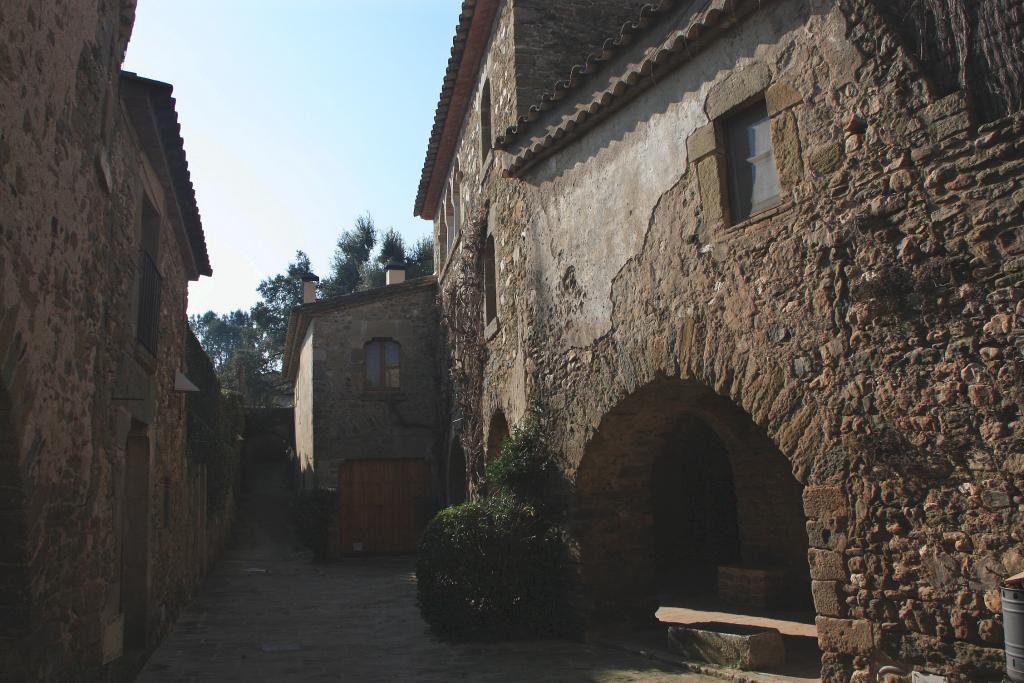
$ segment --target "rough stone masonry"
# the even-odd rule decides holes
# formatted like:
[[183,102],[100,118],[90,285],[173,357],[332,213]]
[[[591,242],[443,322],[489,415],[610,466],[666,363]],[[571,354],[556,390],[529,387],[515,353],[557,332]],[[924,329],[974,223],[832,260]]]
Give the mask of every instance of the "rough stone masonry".
[[[1017,107],[995,117],[971,106],[962,91],[937,88],[920,58],[867,0],[661,3],[641,7],[625,25],[601,19],[602,3],[560,2],[588,16],[594,37],[587,52],[566,51],[559,76],[531,100],[518,88],[534,36],[515,16],[533,11],[530,1],[465,2],[417,201],[416,214],[434,221],[440,297],[452,366],[451,412],[460,414],[471,490],[482,491],[490,431],[521,419],[532,400],[541,403],[569,490],[566,521],[572,531],[577,606],[590,623],[648,610],[655,597],[657,503],[650,491],[651,472],[665,452],[697,443],[680,421],[697,421],[709,429],[732,470],[739,565],[783,568],[815,608],[825,681],[872,680],[883,666],[934,673],[962,681],[1000,680],[1004,666],[998,581],[1024,568],[1024,282],[1024,118]],[[781,193],[774,207],[741,221],[731,220],[724,131],[732,115],[753,103],[765,106]],[[994,31],[1008,41],[1020,33],[1021,12],[1010,8]],[[989,69],[993,79],[1017,79],[1013,59]],[[494,288],[496,320],[485,320],[487,288]]]

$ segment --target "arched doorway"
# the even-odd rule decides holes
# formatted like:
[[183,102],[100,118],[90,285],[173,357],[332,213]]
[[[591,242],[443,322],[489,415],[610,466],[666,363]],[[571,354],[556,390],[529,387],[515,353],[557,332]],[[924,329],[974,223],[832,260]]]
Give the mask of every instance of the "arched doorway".
[[800,486],[786,457],[742,409],[697,382],[662,378],[632,393],[606,414],[586,448],[577,471],[568,517],[578,556],[577,597],[589,624],[633,621],[650,624],[670,610],[687,614],[729,612],[739,625],[747,616],[763,619],[780,612],[798,617],[793,631],[806,639],[815,657],[806,528]]

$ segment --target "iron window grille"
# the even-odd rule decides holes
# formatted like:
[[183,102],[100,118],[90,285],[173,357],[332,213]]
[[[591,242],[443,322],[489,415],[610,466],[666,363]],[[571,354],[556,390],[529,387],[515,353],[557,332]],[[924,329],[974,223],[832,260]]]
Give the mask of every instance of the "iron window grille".
[[137,338],[146,350],[155,356],[157,352],[162,280],[155,263],[151,256],[145,251],[141,251],[140,263],[141,267],[139,286],[138,317],[137,322]]

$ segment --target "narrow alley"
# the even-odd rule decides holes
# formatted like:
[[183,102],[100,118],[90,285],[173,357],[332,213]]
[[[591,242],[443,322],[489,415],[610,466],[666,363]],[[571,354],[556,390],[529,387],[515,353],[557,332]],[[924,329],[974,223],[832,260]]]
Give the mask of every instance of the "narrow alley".
[[448,644],[432,636],[416,610],[413,557],[371,557],[317,565],[293,538],[288,521],[288,493],[285,463],[254,464],[251,489],[242,502],[232,541],[169,637],[155,651],[138,680],[144,683],[196,681],[598,681],[700,681],[706,678],[630,653],[565,641]]

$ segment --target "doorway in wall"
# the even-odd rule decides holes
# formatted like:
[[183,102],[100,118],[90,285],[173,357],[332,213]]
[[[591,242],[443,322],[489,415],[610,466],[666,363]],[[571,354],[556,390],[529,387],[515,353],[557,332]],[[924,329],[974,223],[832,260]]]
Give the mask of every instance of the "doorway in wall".
[[122,513],[122,560],[121,601],[124,618],[124,645],[126,649],[139,650],[147,646],[147,623],[149,583],[149,564],[148,541],[150,494],[150,442],[147,425],[133,420],[126,443],[125,458],[124,503]]

